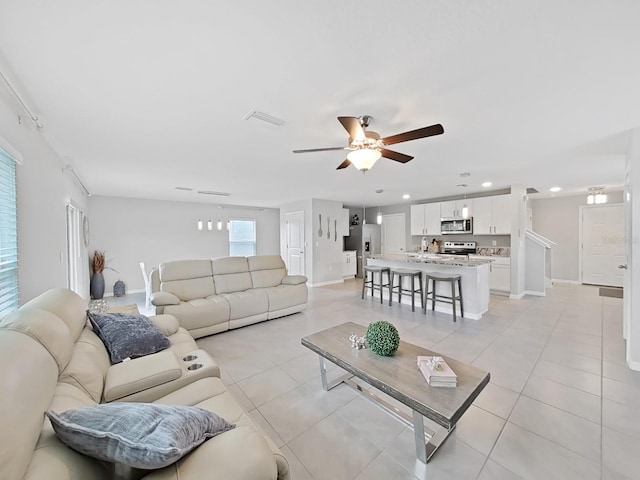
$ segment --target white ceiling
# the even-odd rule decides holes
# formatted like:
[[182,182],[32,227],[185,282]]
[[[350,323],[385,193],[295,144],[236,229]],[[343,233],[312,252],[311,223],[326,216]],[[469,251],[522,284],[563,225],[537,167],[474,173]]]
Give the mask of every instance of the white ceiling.
[[[120,0],[88,2],[84,0],[0,0],[0,65],[44,124],[43,133],[64,161],[72,164],[92,194],[264,206],[268,207],[302,199],[323,198],[354,204],[383,205],[403,202],[400,195],[409,192],[414,200],[482,191],[481,182],[491,180],[493,190],[516,184],[537,188],[546,195],[551,186],[563,186],[562,194],[584,192],[590,185],[621,186],[628,130],[640,126],[640,2],[633,0],[500,0],[406,0],[399,2],[376,0],[330,0],[307,2],[291,0],[215,2],[204,0]],[[385,136],[437,123],[444,125],[445,135],[395,145],[391,148],[416,158],[406,165],[383,159],[364,175],[353,168],[334,170],[346,158],[343,152],[292,154],[293,149],[348,145],[348,136],[335,117],[373,115],[372,129]],[[243,117],[254,108],[282,119],[286,122],[279,128]],[[231,192],[227,198],[198,195],[197,189]],[[193,187],[191,192],[174,190],[176,186]],[[460,172],[472,173],[461,181]],[[468,182],[467,190],[455,185]]]

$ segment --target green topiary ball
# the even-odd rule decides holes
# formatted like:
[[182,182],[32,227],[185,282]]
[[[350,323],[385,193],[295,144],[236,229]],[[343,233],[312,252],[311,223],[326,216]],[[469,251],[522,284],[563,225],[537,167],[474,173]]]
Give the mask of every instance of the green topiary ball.
[[397,350],[399,346],[400,339],[398,331],[394,325],[386,321],[380,321],[369,324],[366,333],[366,343],[370,350],[379,355],[384,356],[393,356]]

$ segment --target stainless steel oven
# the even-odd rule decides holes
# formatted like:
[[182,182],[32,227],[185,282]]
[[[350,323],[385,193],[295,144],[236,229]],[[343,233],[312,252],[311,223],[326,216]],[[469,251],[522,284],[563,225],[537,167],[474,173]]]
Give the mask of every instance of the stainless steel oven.
[[442,218],[441,221],[441,235],[460,234],[473,234],[473,218]]

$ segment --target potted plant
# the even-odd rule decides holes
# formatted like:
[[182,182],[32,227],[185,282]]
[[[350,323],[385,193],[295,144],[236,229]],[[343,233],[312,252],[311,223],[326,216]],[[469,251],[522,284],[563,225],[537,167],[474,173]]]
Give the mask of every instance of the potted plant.
[[91,264],[92,274],[90,282],[90,290],[91,298],[96,299],[103,299],[105,287],[103,272],[107,268],[116,271],[112,268],[106,266],[105,252],[95,250],[90,261]]

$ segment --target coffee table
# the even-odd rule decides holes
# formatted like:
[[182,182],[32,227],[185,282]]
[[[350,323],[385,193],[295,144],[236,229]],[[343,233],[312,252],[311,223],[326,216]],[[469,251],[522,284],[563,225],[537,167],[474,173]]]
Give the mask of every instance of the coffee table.
[[[301,343],[319,355],[322,386],[327,391],[341,383],[346,383],[382,406],[396,417],[414,429],[417,458],[425,464],[454,429],[457,422],[490,380],[489,373],[457,360],[441,355],[457,376],[458,387],[454,388],[433,387],[429,386],[417,366],[417,355],[440,355],[412,344],[401,341],[397,353],[391,357],[381,357],[367,348],[358,350],[351,347],[349,337],[352,333],[363,337],[367,328],[351,321],[301,338]],[[412,409],[412,416],[408,415],[354,381],[354,376]],[[349,372],[333,381],[328,381],[325,359]],[[436,424],[433,430],[424,427],[424,417]]]

